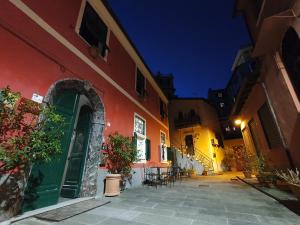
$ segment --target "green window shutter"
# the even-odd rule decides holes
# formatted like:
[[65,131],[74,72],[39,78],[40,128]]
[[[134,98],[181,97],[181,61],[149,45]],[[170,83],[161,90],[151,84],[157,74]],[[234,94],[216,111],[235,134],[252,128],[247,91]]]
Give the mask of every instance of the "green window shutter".
[[148,139],[146,139],[146,160],[148,160],[149,161],[151,157],[151,141]]
[[167,149],[167,160],[169,161],[173,161],[174,156],[173,158],[173,152],[171,148],[169,146]]
[[137,135],[135,131],[134,134],[132,138],[132,142],[135,148],[137,148]]

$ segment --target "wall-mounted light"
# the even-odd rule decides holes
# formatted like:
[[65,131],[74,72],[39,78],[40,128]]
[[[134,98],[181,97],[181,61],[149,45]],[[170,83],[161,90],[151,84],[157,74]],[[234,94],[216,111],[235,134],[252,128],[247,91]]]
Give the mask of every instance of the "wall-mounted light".
[[237,125],[241,125],[242,121],[241,119],[237,119],[233,122]]

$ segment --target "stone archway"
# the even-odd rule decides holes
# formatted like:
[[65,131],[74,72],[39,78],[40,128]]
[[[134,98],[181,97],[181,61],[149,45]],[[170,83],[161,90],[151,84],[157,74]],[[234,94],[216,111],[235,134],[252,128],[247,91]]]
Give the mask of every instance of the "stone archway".
[[83,179],[81,185],[80,196],[83,197],[91,196],[95,196],[97,191],[97,171],[100,160],[99,155],[99,151],[101,147],[102,142],[102,138],[105,121],[104,116],[104,109],[103,104],[95,89],[91,86],[90,82],[77,79],[70,78],[68,79],[60,80],[55,83],[49,88],[48,92],[45,97],[44,101],[51,104],[53,101],[53,97],[60,91],[66,89],[73,89],[77,91],[81,94],[87,97],[91,105],[92,110],[91,133],[87,151],[87,155],[84,166],[83,175]]

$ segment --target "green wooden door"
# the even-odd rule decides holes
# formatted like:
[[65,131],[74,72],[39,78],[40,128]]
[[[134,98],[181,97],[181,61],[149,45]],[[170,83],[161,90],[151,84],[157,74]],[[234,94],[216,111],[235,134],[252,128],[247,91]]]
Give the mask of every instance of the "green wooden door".
[[78,120],[75,131],[75,137],[70,156],[68,158],[68,163],[67,170],[64,183],[62,187],[61,194],[62,197],[71,198],[75,198],[79,196],[81,181],[83,170],[86,153],[88,145],[90,130],[91,109],[87,106],[83,106],[80,110]]
[[35,209],[46,206],[52,205],[57,203],[59,198],[62,179],[71,139],[79,99],[79,94],[74,90],[63,90],[54,97],[54,105],[58,113],[62,115],[64,118],[65,127],[64,131],[64,135],[62,139],[62,153],[54,159],[51,163],[38,165],[34,165],[32,169],[28,183],[27,188],[25,195],[24,208],[23,206],[24,211]]

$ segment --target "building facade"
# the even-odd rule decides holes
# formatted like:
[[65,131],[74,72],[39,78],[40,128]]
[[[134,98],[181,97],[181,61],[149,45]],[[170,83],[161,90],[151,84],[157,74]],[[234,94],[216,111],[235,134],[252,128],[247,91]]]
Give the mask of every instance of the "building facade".
[[207,172],[217,172],[222,171],[223,149],[220,145],[221,141],[220,129],[217,114],[215,110],[205,99],[199,98],[175,98],[170,101],[169,106],[169,122],[171,146],[172,146],[180,150],[181,154],[185,155],[199,161]]
[[271,1],[237,0],[235,6],[234,11],[235,15],[243,15],[254,47],[252,57],[257,59],[260,65],[259,69],[248,75],[245,84],[241,89],[236,100],[233,114],[242,120],[241,128],[247,150],[264,157],[270,169],[283,168],[291,168],[300,166],[300,154],[299,149],[300,145],[299,132],[300,134],[299,69],[299,43],[300,21],[298,17],[300,12],[300,1],[296,0],[280,0],[275,3]]
[[[73,0],[72,2],[63,0],[47,0],[42,2],[33,0],[11,0],[1,2],[0,19],[0,88],[10,86],[13,91],[19,91],[25,97],[36,101],[54,105],[64,117],[67,124],[62,142],[62,153],[59,160],[46,165],[34,166],[31,176],[42,174],[41,183],[37,190],[39,197],[33,205],[33,209],[57,203],[60,197],[76,198],[77,197],[102,195],[103,185],[103,178],[106,173],[105,168],[99,168],[101,145],[106,142],[108,135],[115,132],[128,136],[137,135],[137,145],[141,158],[135,165],[134,185],[141,184],[143,168],[152,165],[161,165],[165,162],[161,158],[161,145],[169,146],[169,133],[167,111],[168,100],[153,78],[149,69],[137,50],[105,1],[91,0]],[[79,152],[78,157],[71,157]]]

